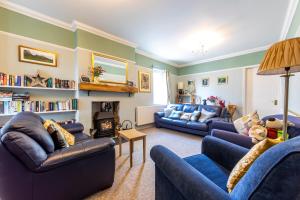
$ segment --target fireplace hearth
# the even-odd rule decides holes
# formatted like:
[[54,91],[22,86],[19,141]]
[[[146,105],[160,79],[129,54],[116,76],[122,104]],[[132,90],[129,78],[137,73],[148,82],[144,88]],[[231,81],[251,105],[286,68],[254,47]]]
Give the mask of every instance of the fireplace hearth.
[[119,117],[118,113],[119,107],[119,102],[115,101],[111,101],[113,102],[92,102],[93,119],[93,123],[94,129],[93,127],[94,136],[95,138],[104,137],[114,137],[116,133],[116,129],[118,124],[119,124]]

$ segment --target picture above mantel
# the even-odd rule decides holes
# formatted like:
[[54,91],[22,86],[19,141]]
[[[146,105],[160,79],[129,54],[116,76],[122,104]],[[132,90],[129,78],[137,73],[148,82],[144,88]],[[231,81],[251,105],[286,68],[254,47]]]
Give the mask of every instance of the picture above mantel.
[[130,95],[138,92],[138,88],[132,86],[124,85],[119,84],[119,85],[108,84],[104,84],[86,83],[83,82],[79,84],[79,89],[85,91],[87,91],[89,96],[90,91],[109,92],[126,93],[128,93],[130,97]]

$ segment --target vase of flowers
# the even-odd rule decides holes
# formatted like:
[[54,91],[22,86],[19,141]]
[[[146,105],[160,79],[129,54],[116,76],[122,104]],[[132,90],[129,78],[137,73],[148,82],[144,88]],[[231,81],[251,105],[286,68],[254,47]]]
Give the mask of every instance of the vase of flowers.
[[93,78],[94,83],[100,83],[101,81],[101,77],[105,71],[101,66],[94,66],[96,67],[91,67],[90,70],[90,72]]
[[216,96],[212,96],[208,97],[206,102],[208,106],[209,105],[215,105],[219,106],[223,108],[225,107],[225,101],[220,98]]

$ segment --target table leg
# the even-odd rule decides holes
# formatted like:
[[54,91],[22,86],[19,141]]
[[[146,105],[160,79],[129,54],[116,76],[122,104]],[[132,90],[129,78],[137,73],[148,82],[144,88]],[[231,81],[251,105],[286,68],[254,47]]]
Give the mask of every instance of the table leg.
[[130,169],[132,166],[132,162],[134,161],[132,161],[133,147],[133,141],[131,140],[129,141],[130,149]]
[[146,137],[143,137],[143,161],[145,164],[146,158]]
[[119,137],[119,156],[123,155],[122,154],[122,139],[120,135]]

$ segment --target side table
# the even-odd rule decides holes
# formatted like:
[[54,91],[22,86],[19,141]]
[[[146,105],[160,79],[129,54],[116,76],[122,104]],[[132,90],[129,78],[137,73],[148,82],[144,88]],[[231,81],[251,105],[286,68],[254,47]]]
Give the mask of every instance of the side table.
[[143,162],[145,162],[146,158],[146,134],[136,130],[137,129],[128,129],[130,130],[125,130],[119,131],[119,156],[123,155],[122,154],[122,138],[123,138],[129,142],[130,154],[130,167],[132,167],[132,155],[134,147],[134,141],[141,140],[143,140]]

